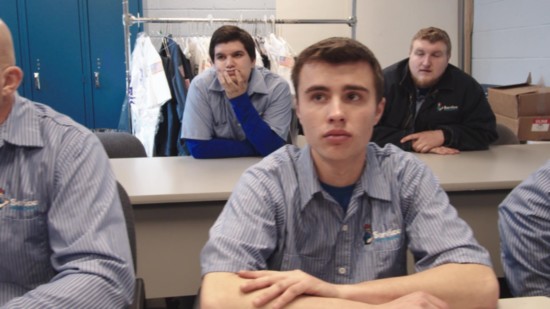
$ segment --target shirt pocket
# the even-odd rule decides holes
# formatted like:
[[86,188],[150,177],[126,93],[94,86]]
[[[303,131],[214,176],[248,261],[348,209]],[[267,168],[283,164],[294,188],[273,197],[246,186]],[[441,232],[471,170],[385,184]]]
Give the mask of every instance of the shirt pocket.
[[396,236],[384,238],[377,238],[372,245],[373,252],[372,256],[376,259],[375,264],[380,277],[389,277],[405,275],[407,271],[407,258],[406,256],[407,248],[404,235],[400,234]]
[[0,211],[0,246],[2,249],[0,253],[0,259],[12,266],[8,271],[7,276],[18,282],[28,283],[47,280],[43,275],[51,269],[49,259],[51,255],[48,242],[47,215],[39,206],[22,206],[6,205]]
[[327,280],[326,275],[333,268],[331,264],[331,258],[323,256],[319,257],[314,257],[302,255],[292,254],[284,254],[282,264],[281,271],[286,271],[299,269],[318,278],[323,280]]
[[214,138],[226,138],[230,139],[233,138],[231,128],[232,115],[232,111],[227,108],[231,108],[230,103],[225,101],[226,100],[222,99],[216,104],[212,110],[212,115],[213,119],[212,128],[214,132]]
[[372,243],[366,244],[362,241],[358,244],[360,250],[364,250],[364,256],[368,258],[373,259],[372,263],[376,268],[378,275],[377,277],[385,277],[389,275],[395,276],[404,274],[403,271],[406,271],[406,250],[407,248],[404,234],[400,233],[392,235],[395,231],[390,230],[382,234],[377,235]]
[[12,202],[8,200],[4,200],[4,205],[0,210],[0,219],[23,220],[30,220],[41,215],[42,212],[37,202],[27,203],[22,203]]

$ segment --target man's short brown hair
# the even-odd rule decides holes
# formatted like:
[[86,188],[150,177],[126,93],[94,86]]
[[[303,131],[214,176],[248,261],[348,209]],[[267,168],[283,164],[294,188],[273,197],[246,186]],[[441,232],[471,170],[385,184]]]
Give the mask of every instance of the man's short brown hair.
[[447,32],[439,28],[433,27],[429,27],[425,28],[419,30],[414,36],[411,41],[411,51],[412,49],[412,43],[416,40],[426,40],[433,44],[434,43],[441,41],[446,45],[447,49],[447,55],[450,56],[451,54],[451,42]]
[[376,101],[381,102],[383,95],[383,76],[380,64],[370,49],[361,43],[351,38],[339,37],[333,37],[318,42],[310,46],[301,52],[298,57],[293,68],[291,76],[297,99],[298,97],[299,75],[304,65],[308,63],[319,62],[325,62],[331,64],[343,64],[364,62],[370,65],[374,74],[374,83],[376,94]]

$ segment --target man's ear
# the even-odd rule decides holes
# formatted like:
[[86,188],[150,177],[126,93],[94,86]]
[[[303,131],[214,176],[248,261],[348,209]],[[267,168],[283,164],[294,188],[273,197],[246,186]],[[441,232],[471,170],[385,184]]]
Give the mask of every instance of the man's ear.
[[299,101],[297,97],[297,95],[294,100],[294,107],[296,115],[298,118],[299,120],[300,118],[300,108]]
[[2,89],[2,95],[10,95],[15,92],[21,83],[23,76],[23,72],[19,67],[15,66],[11,66],[7,68],[6,68],[4,72],[3,71],[4,77],[4,85]]
[[385,98],[383,97],[379,103],[377,103],[376,107],[375,124],[376,125],[380,121],[381,117],[382,117],[386,102]]

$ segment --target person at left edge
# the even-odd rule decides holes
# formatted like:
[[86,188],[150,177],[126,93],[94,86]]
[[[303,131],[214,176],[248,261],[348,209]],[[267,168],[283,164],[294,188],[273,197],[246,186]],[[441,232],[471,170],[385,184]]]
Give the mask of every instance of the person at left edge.
[[135,278],[127,231],[115,179],[106,154],[99,140],[92,132],[45,105],[33,102],[18,95],[16,91],[24,73],[15,64],[13,45],[7,25],[0,19],[0,309],[23,308],[76,308],[81,309],[110,308],[125,308],[132,300]]
[[189,90],[183,115],[181,136],[190,154],[196,158],[214,158],[256,156],[266,156],[285,144],[289,133],[292,114],[292,98],[289,85],[284,79],[264,68],[255,67],[255,44],[253,39],[246,31],[235,26],[222,26],[213,33],[209,48],[209,54],[214,66],[193,79]]

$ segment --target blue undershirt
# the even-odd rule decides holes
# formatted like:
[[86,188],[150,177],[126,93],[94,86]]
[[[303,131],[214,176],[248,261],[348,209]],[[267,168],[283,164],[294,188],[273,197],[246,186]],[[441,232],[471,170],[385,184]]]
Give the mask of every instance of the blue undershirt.
[[267,123],[261,118],[258,112],[254,107],[247,93],[230,100],[233,109],[238,120],[246,136],[246,140],[241,141],[235,140],[215,138],[208,140],[203,140],[185,139],[185,142],[191,154],[196,158],[219,158],[221,153],[225,157],[264,156],[268,155],[285,144],[285,141],[271,129]]
[[346,212],[354,190],[355,184],[347,186],[341,187],[337,187],[333,186],[320,182],[322,188],[334,198],[340,205],[343,209],[345,214]]

